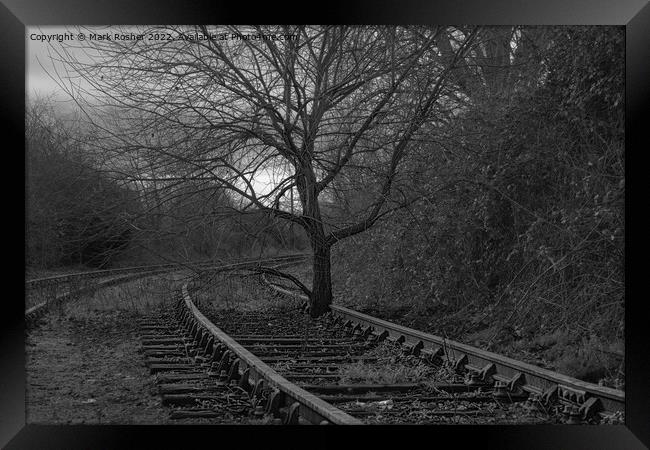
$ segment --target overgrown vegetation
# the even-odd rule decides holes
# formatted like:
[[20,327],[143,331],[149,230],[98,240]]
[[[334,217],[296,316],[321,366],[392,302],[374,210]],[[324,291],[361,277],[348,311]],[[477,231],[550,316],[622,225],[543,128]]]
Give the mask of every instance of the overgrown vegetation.
[[26,123],[27,185],[26,189],[27,227],[26,257],[28,266],[43,268],[74,266],[104,267],[117,257],[130,243],[133,231],[125,219],[136,214],[139,208],[134,193],[100,172],[85,150],[88,139],[87,133],[77,125],[74,117],[64,120],[61,114],[56,112],[52,103],[42,98],[28,105]]
[[212,308],[219,310],[238,311],[248,311],[276,309],[289,311],[298,310],[301,306],[302,302],[296,299],[270,295],[261,282],[258,275],[254,275],[249,271],[227,271],[214,273],[204,273],[192,281],[190,288],[190,294],[194,302],[199,305],[208,305]]
[[430,383],[441,378],[436,375],[440,370],[422,362],[419,358],[411,356],[404,356],[400,347],[388,342],[384,342],[365,354],[366,357],[375,357],[378,361],[371,363],[359,361],[342,366],[339,372],[341,376],[340,384],[352,383],[383,384],[418,383],[426,381]]
[[[475,90],[465,110],[435,131],[410,163],[420,171],[411,188],[422,193],[422,199],[403,214],[395,215],[347,246],[335,247],[335,280],[338,300],[393,316],[417,327],[517,354],[528,351],[535,362],[552,366],[567,374],[620,386],[624,326],[624,212],[623,31],[618,28],[582,27],[548,30],[544,39],[538,38],[537,64],[530,64],[517,83],[501,84],[498,89]],[[504,78],[513,69],[502,68]]]

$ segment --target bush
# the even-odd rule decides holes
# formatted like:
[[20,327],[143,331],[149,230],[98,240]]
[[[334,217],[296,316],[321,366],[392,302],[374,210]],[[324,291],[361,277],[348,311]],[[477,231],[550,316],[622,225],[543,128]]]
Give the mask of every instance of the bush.
[[[579,27],[555,31],[543,56],[544,83],[528,83],[529,88],[513,85],[498,94],[477,91],[467,109],[432,134],[429,142],[414,150],[404,171],[416,173],[410,188],[423,199],[403,213],[394,215],[347,246],[334,247],[335,287],[339,298],[356,305],[400,313],[403,320],[432,331],[455,333],[457,338],[496,325],[492,340],[507,342],[560,332],[572,338],[554,346],[572,345],[571,356],[555,354],[564,370],[587,376],[596,365],[588,347],[592,335],[609,344],[623,339],[624,295],[624,175],[622,30]],[[574,367],[567,362],[577,357]]]

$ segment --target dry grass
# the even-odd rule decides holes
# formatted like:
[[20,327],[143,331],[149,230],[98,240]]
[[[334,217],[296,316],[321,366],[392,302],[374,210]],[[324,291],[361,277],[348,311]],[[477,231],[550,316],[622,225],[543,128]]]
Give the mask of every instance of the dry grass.
[[187,279],[187,274],[177,273],[151,276],[138,279],[113,286],[98,289],[91,293],[79,294],[58,305],[54,305],[50,314],[59,318],[92,318],[104,312],[113,311],[125,311],[140,315],[151,313],[162,305],[168,305],[172,300],[172,295]]
[[412,383],[424,383],[428,381],[434,381],[440,379],[437,375],[438,370],[424,363],[414,356],[406,356],[402,354],[401,348],[390,342],[384,342],[363,356],[379,358],[373,363],[365,363],[359,362],[347,364],[340,369],[341,383],[370,383],[389,384]]
[[192,297],[197,305],[208,305],[216,309],[230,310],[235,309],[243,311],[265,310],[269,308],[295,308],[301,303],[297,300],[285,297],[267,294],[258,276],[243,272],[224,272],[226,273],[210,274],[204,275],[192,283]]

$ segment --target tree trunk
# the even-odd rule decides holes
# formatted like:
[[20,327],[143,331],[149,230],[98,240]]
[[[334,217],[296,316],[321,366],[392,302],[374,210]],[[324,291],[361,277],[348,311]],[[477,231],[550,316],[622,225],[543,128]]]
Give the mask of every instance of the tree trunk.
[[[296,183],[303,211],[303,216],[306,220],[304,227],[310,237],[313,254],[313,278],[310,302],[310,316],[314,318],[326,313],[332,301],[330,249],[331,245],[326,239],[318,199],[317,183],[311,161],[307,159],[301,162],[301,166],[297,168]],[[308,147],[313,148],[313,141]]]
[[312,295],[310,301],[310,316],[314,318],[324,314],[329,311],[329,306],[332,301],[331,267],[330,260],[330,247],[320,242],[312,241],[313,255],[313,272]]

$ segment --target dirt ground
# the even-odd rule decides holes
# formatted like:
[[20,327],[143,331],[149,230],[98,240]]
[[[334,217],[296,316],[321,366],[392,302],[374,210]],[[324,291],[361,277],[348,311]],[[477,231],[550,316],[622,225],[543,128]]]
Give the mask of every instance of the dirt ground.
[[28,336],[26,344],[27,362],[27,394],[26,405],[27,423],[50,424],[76,424],[80,423],[115,424],[160,423],[169,413],[162,408],[158,397],[152,390],[154,385],[134,344],[137,342],[135,324],[136,314],[119,311],[109,311],[98,314],[98,318],[49,320]]
[[137,319],[154,311],[161,305],[171,301],[168,288],[177,283],[178,279],[149,277],[120,286],[104,289],[90,297],[81,298],[46,315],[38,326],[27,331],[26,342],[26,420],[29,424],[155,424],[168,423],[169,410],[162,407],[153,379],[146,368],[137,337]]

